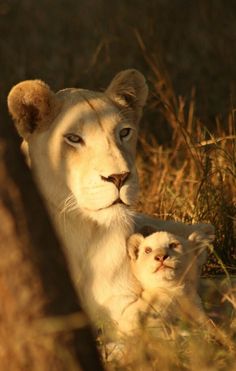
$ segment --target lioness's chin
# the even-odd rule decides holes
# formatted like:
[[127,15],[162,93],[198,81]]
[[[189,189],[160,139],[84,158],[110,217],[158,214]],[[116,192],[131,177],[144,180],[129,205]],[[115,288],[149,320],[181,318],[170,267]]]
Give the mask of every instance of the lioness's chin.
[[100,225],[108,228],[115,225],[128,226],[132,225],[132,212],[127,206],[123,204],[118,203],[113,205],[109,207],[97,210],[85,210],[86,216],[94,221]]

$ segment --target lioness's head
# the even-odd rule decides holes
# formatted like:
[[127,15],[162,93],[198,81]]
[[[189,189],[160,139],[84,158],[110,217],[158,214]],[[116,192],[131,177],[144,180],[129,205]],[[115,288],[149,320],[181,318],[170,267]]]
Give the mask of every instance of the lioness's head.
[[204,231],[204,233],[199,232],[195,232],[190,235],[188,239],[183,238],[164,231],[161,231],[150,234],[146,237],[140,233],[136,233],[130,236],[127,242],[127,252],[130,259],[132,271],[144,289],[150,290],[159,287],[169,287],[177,283],[181,283],[188,279],[193,279],[194,275],[198,269],[200,263],[202,265],[206,257],[205,250],[207,246],[214,238],[213,234],[214,232],[211,225],[206,225],[209,231]]
[[144,76],[139,72],[133,69],[120,72],[112,81],[107,90],[103,93],[79,89],[66,89],[55,93],[43,82],[39,80],[25,81],[18,84],[12,89],[8,97],[8,107],[20,135],[27,141],[31,165],[40,187],[47,201],[53,204],[69,210],[75,209],[98,221],[108,219],[127,206],[133,204],[137,195],[138,188],[136,171],[134,163],[138,128],[138,124],[142,114],[142,110],[147,98],[148,91]]

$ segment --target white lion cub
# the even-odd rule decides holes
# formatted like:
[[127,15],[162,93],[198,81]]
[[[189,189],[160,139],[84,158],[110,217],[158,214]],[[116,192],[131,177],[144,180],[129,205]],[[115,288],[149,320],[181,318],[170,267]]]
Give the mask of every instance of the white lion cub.
[[[197,291],[198,282],[200,274],[200,269],[206,258],[206,247],[214,240],[214,228],[210,225],[205,225],[203,233],[200,231],[192,233],[187,239],[164,231],[160,231],[150,234],[146,238],[142,233],[137,233],[130,236],[127,242],[127,250],[130,261],[131,268],[134,275],[141,285],[143,290],[141,294],[141,298],[146,304],[146,310],[144,305],[142,310],[144,318],[150,323],[150,316],[145,315],[148,311],[151,315],[151,319],[152,326],[155,326],[155,321],[157,318],[168,325],[175,323],[179,318],[190,323],[203,323],[208,319],[201,305],[201,301]],[[137,321],[142,317],[134,319]]]

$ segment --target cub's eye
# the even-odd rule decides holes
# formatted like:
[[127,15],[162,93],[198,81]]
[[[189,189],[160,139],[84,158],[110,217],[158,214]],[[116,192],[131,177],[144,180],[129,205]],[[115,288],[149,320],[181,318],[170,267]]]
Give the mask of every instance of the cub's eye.
[[174,249],[178,247],[179,243],[177,242],[173,242],[169,244],[169,248],[172,249]]
[[69,134],[65,134],[64,137],[66,142],[73,145],[74,144],[84,144],[84,141],[83,140],[79,135],[71,133],[67,133]]
[[152,248],[148,247],[145,248],[145,253],[148,254],[150,254],[152,252]]
[[130,128],[124,128],[120,131],[119,136],[120,134],[120,139],[123,140],[123,139],[128,140],[130,137],[132,133],[132,129]]

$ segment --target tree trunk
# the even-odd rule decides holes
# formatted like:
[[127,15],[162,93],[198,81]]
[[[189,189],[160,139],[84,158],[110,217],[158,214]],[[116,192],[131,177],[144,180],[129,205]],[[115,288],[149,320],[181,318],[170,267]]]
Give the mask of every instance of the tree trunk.
[[78,299],[69,274],[65,258],[47,215],[41,198],[37,191],[28,169],[19,150],[18,140],[11,126],[1,123],[0,128],[0,369],[11,371],[66,371],[85,370],[98,371],[103,369],[95,345],[87,318],[78,303]]

